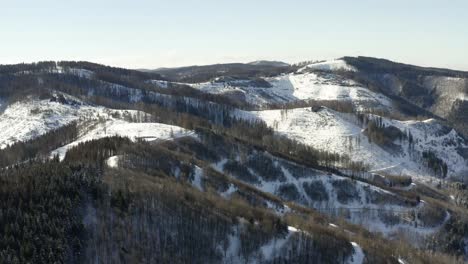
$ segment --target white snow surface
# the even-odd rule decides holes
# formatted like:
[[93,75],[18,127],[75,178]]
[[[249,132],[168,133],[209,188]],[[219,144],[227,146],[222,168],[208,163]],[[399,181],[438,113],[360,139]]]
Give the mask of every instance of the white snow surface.
[[77,120],[81,117],[97,118],[97,115],[105,113],[105,109],[80,104],[79,102],[74,105],[55,102],[48,100],[41,100],[30,98],[25,100],[16,102],[6,107],[3,113],[0,114],[0,144],[0,148],[4,148],[9,145],[19,141],[26,141],[41,135]]
[[98,123],[95,127],[85,132],[85,134],[73,142],[57,149],[52,152],[51,156],[59,155],[60,161],[64,158],[67,151],[71,148],[76,146],[80,143],[88,141],[107,137],[116,136],[128,137],[134,141],[141,139],[148,141],[161,140],[166,140],[178,137],[193,135],[195,134],[180,127],[158,123],[131,123],[123,120],[115,119],[110,119],[102,123]]
[[193,176],[194,178],[192,182],[192,185],[201,191],[203,191],[202,180],[203,175],[203,171],[200,167],[196,166],[195,167],[195,171]]
[[106,161],[106,165],[111,168],[114,168],[118,167],[119,156],[116,155],[116,156],[109,157]]
[[264,106],[269,104],[288,103],[300,100],[335,100],[350,101],[358,107],[367,107],[371,106],[388,109],[392,108],[391,100],[383,95],[371,91],[352,80],[341,77],[332,72],[308,72],[304,70],[308,67],[311,69],[326,68],[332,69],[342,67],[344,62],[339,60],[328,63],[320,63],[310,65],[294,73],[280,75],[275,77],[264,78],[272,87],[263,87],[255,86],[250,80],[238,80],[222,81],[216,79],[212,81],[208,82],[192,84],[187,84],[206,93],[232,95],[237,93],[236,97],[244,97],[247,102],[253,105],[260,106]]
[[300,70],[298,71],[302,71],[305,69],[309,69],[325,71],[330,71],[330,72],[339,70],[348,71],[356,71],[358,70],[354,67],[348,64],[342,59],[336,59],[332,60],[324,61],[322,62],[312,63],[306,66]]
[[[449,213],[439,220],[439,224],[433,226],[425,225],[418,219],[408,219],[408,216],[430,205],[422,202],[416,205],[405,204],[405,199],[392,192],[361,181],[354,181],[349,178],[311,169],[305,171],[297,167],[291,170],[292,163],[273,156],[265,152],[265,155],[271,157],[275,167],[280,169],[284,176],[284,180],[267,180],[260,176],[252,169],[247,167],[250,173],[258,179],[259,183],[250,183],[261,191],[279,196],[287,201],[295,202],[332,216],[339,217],[344,217],[353,223],[363,225],[370,231],[381,232],[389,238],[401,232],[412,235],[416,239],[438,231],[451,217]],[[307,186],[324,186],[317,189],[322,189],[327,195],[327,199],[317,200],[310,196],[306,190]],[[280,189],[286,185],[295,190],[297,198],[289,198],[283,195]],[[352,194],[352,198],[344,200],[338,196],[343,192],[343,184],[347,182],[347,191]],[[212,164],[212,168],[229,175],[231,174],[223,170],[222,164],[226,163],[225,159],[221,162]],[[382,216],[384,215],[390,215],[400,220],[389,224]],[[330,223],[330,228],[339,228],[336,224]],[[296,173],[302,170],[302,174]],[[282,213],[277,209],[278,214]]]
[[385,149],[375,143],[369,142],[364,130],[358,122],[356,116],[338,112],[325,108],[318,111],[313,111],[309,108],[298,108],[289,110],[269,110],[249,112],[239,111],[236,115],[241,118],[251,120],[259,119],[264,121],[278,133],[313,147],[320,150],[348,155],[353,161],[361,161],[370,166],[370,171],[383,171],[397,175],[402,174],[425,180],[429,177],[434,176],[432,172],[425,167],[421,165],[422,156],[414,153],[431,150],[448,165],[448,176],[460,176],[468,171],[467,161],[456,151],[460,147],[467,147],[466,143],[455,130],[446,131],[438,122],[432,119],[421,121],[401,121],[382,118],[386,126],[394,126],[404,133],[410,131],[415,140],[414,151],[410,150],[407,143],[397,141],[393,142],[401,149],[393,150]]
[[272,260],[276,257],[280,256],[284,256],[285,252],[291,247],[291,237],[296,233],[302,231],[291,226],[288,226],[288,233],[283,236],[276,236],[272,238],[264,244],[257,250],[250,254],[248,259],[245,259],[240,251],[242,241],[240,235],[241,232],[245,232],[245,224],[246,220],[242,218],[239,218],[239,224],[233,227],[232,233],[229,235],[227,248],[225,251],[222,247],[218,247],[220,251],[226,253],[222,263],[250,263],[248,264],[264,263],[258,261],[259,254],[261,256],[261,260],[266,261]]
[[73,97],[62,94],[67,102],[63,103],[52,100],[41,100],[30,97],[7,106],[5,110],[0,115],[0,147],[4,148],[16,142],[30,140],[53,130],[59,128],[72,122],[77,121],[79,126],[79,138],[75,141],[52,152],[51,156],[57,154],[63,159],[67,150],[72,147],[77,145],[82,142],[116,135],[121,136],[128,137],[132,140],[142,139],[149,141],[159,139],[164,140],[183,136],[194,135],[194,133],[180,127],[158,123],[132,123],[128,121],[129,117],[142,116],[147,114],[133,110],[115,110],[97,106],[88,105]]
[[407,262],[403,260],[403,259],[399,257],[398,259],[398,263],[401,264],[407,264]]
[[364,253],[361,247],[355,242],[351,242],[351,243],[353,247],[354,253],[348,261],[349,264],[362,264],[364,259]]

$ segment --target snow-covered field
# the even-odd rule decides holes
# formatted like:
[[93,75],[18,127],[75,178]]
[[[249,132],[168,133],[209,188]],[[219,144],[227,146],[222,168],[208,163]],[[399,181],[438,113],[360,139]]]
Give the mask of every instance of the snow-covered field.
[[193,135],[195,134],[180,127],[158,123],[131,123],[127,121],[116,119],[111,119],[102,123],[98,123],[95,127],[89,130],[83,135],[75,141],[57,149],[52,152],[51,156],[59,155],[60,161],[64,158],[67,151],[71,148],[76,146],[80,143],[88,141],[107,137],[116,136],[128,137],[132,140],[142,139],[147,141],[160,140],[166,140],[178,137]]
[[410,131],[414,138],[414,151],[410,150],[408,144],[404,142],[393,142],[401,149],[389,150],[369,141],[354,115],[341,113],[325,108],[315,112],[308,108],[298,108],[289,110],[270,110],[251,112],[239,112],[240,117],[250,119],[258,118],[264,121],[278,133],[312,146],[317,149],[342,154],[347,154],[353,161],[361,161],[370,166],[372,172],[383,171],[390,173],[408,175],[417,178],[424,178],[428,176],[433,176],[431,172],[421,165],[421,157],[413,153],[431,150],[448,164],[448,176],[456,176],[468,172],[467,161],[456,151],[461,147],[467,147],[461,136],[454,130],[444,131],[443,127],[435,120],[417,121],[400,121],[383,118],[383,122],[388,126],[392,125],[404,132]]
[[55,150],[52,155],[58,154],[62,159],[68,149],[82,142],[116,135],[128,137],[133,140],[142,139],[149,141],[160,139],[167,139],[189,135],[193,135],[193,133],[182,128],[175,126],[158,123],[132,123],[127,120],[131,117],[144,115],[143,113],[133,110],[115,110],[97,106],[88,105],[71,96],[64,95],[66,99],[65,103],[58,102],[54,100],[41,100],[33,98],[29,98],[9,105],[0,116],[0,145],[2,149],[9,145],[19,141],[26,141],[37,137],[58,128],[76,121],[83,126],[87,126],[80,129],[80,137],[74,142]]
[[55,129],[68,124],[81,118],[86,118],[93,119],[99,116],[105,116],[107,112],[105,108],[95,107],[85,105],[78,101],[68,104],[64,104],[48,100],[41,100],[30,98],[12,104],[6,107],[3,113],[0,114],[0,144],[0,148],[4,148],[8,145],[20,141],[25,141],[36,137]]

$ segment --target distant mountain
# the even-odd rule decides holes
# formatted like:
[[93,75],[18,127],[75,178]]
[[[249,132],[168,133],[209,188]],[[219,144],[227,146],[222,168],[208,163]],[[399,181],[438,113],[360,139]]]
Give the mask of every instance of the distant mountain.
[[238,77],[242,78],[261,76],[273,76],[285,72],[289,70],[289,65],[275,62],[271,63],[267,62],[261,63],[248,64],[240,63],[219,64],[199,66],[192,66],[173,68],[163,68],[150,71],[161,75],[168,80],[176,82],[186,82],[191,83],[208,81],[214,78],[223,76]]
[[289,64],[284,62],[278,61],[274,61],[260,60],[258,61],[254,61],[247,64],[261,66],[265,66],[282,67],[287,67],[291,65]]

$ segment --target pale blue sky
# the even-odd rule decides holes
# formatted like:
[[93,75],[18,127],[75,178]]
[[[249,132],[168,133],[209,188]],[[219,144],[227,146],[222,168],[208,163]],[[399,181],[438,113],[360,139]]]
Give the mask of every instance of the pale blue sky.
[[313,0],[241,0],[233,1],[215,0],[184,1],[180,0],[164,1],[83,0],[77,1],[39,0],[0,0],[0,64],[46,60],[87,60],[112,65],[133,68],[150,68],[237,61],[244,62],[261,59],[272,59],[293,62],[305,60],[334,58],[346,55],[361,55],[381,57],[419,65],[445,67],[468,70],[468,1],[460,0],[443,1],[433,0],[348,0],[317,1]]

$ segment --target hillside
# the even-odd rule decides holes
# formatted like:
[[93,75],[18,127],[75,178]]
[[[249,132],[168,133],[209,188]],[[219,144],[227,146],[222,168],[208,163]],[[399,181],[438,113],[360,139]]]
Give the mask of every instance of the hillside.
[[288,65],[280,62],[260,61],[247,64],[225,64],[144,71],[129,70],[85,62],[50,62],[0,66],[0,167],[0,223],[0,263],[407,263],[463,263],[468,257],[468,143],[464,135],[467,124],[462,111],[467,94],[464,72],[411,66],[378,59],[345,57],[341,59]]
[[378,89],[385,94],[390,94],[399,97],[431,112],[438,116],[446,119],[463,133],[468,136],[468,131],[466,125],[466,111],[467,104],[466,95],[468,92],[468,72],[456,71],[447,69],[427,68],[392,62],[387,60],[363,57],[352,58],[345,56],[344,60],[351,65],[359,69],[359,73],[354,77],[365,80],[371,87]]

